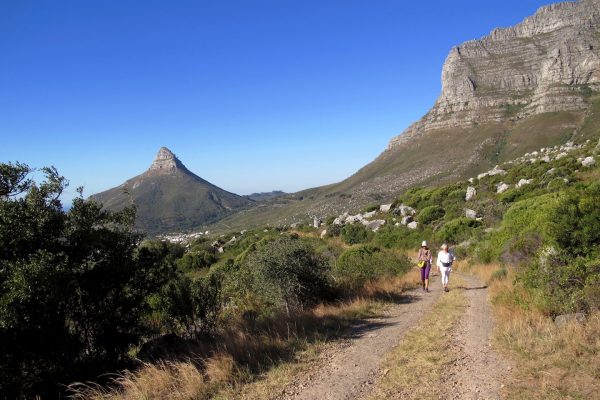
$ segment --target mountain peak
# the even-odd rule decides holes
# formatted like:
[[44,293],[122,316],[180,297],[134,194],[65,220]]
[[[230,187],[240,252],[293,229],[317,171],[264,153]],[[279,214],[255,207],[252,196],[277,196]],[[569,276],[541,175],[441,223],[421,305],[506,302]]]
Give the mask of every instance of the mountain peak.
[[146,173],[149,174],[156,174],[160,175],[173,173],[178,170],[185,170],[185,166],[181,162],[175,155],[173,152],[166,147],[161,147],[158,152],[155,158],[150,167]]

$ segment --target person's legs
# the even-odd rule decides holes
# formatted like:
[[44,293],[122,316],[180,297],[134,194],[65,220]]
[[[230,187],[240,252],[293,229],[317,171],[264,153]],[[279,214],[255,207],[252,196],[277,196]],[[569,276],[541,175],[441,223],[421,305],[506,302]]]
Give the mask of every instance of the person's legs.
[[444,288],[447,286],[448,282],[449,274],[448,269],[449,271],[449,268],[443,267],[440,268],[441,278],[442,284]]
[[425,272],[426,268],[420,268],[421,277],[422,285],[422,289],[425,290],[426,283],[424,282],[426,281]]
[[431,268],[431,264],[428,262],[426,265],[425,269],[424,267],[424,282],[425,290],[428,291],[429,281],[429,276]]

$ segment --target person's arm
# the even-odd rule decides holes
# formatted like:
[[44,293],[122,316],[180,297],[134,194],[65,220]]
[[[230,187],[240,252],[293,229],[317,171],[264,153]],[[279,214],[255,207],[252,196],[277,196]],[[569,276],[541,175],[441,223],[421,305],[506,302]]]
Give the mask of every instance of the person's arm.
[[436,264],[438,268],[440,271],[441,273],[441,268],[442,266],[440,258],[440,254],[438,252]]

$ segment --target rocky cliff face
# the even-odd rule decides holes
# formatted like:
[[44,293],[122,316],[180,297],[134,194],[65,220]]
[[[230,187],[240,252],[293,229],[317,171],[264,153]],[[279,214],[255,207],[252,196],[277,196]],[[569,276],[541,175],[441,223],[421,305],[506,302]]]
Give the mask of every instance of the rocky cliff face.
[[156,157],[149,168],[145,173],[146,176],[159,175],[167,175],[176,173],[179,170],[183,170],[188,171],[185,167],[181,162],[169,149],[165,147],[161,147],[158,152]]
[[498,122],[508,119],[516,120],[547,112],[584,110],[588,103],[584,101],[590,90],[600,88],[600,0],[582,0],[575,2],[565,2],[542,7],[533,15],[514,27],[493,30],[489,35],[481,39],[469,41],[453,48],[445,61],[442,73],[442,92],[432,109],[420,120],[411,126],[404,132],[390,141],[389,148],[393,148],[427,131],[459,127],[464,128],[483,123]]

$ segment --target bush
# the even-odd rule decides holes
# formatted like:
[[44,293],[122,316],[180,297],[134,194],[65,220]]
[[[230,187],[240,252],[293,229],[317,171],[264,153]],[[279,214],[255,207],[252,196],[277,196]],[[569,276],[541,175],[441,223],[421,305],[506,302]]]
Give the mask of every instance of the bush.
[[417,216],[417,221],[425,225],[435,221],[441,218],[446,214],[443,208],[437,205],[432,205],[422,209]]
[[241,301],[249,297],[255,298],[260,303],[264,305],[264,309],[258,311],[266,315],[279,310],[289,311],[307,306],[331,297],[332,292],[329,277],[329,264],[325,259],[317,255],[313,248],[299,239],[293,239],[284,237],[265,243],[247,256],[244,262],[237,267],[237,272],[226,277],[229,283],[231,297]]
[[428,237],[430,233],[425,233],[419,230],[412,230],[404,226],[399,226],[397,227],[387,224],[381,228],[373,238],[373,244],[377,246],[389,249],[393,249],[393,248],[406,250],[411,249],[415,249],[419,247],[422,240]]
[[67,184],[54,168],[45,168],[46,180],[39,185],[26,178],[29,168],[21,164],[0,164],[0,398],[59,397],[62,390],[60,384],[75,380],[86,380],[112,369],[126,366],[129,360],[129,352],[149,332],[144,323],[144,316],[151,311],[148,301],[174,274],[173,250],[163,245],[139,245],[142,237],[133,231],[134,208],[117,213],[105,212],[100,204],[83,200],[82,191],[67,214],[58,199]]
[[435,234],[435,237],[438,242],[457,243],[470,239],[474,234],[477,228],[481,227],[481,222],[465,217],[460,217],[444,224],[442,228]]
[[350,245],[368,242],[372,236],[372,232],[371,232],[361,224],[348,224],[343,227],[341,231],[341,237],[343,242]]
[[359,288],[369,281],[381,278],[401,275],[405,273],[412,267],[412,263],[406,255],[400,254],[390,250],[381,249],[377,247],[369,245],[365,245],[360,247],[347,250],[340,257],[336,265],[334,272],[335,279],[341,287],[347,290],[353,290]]
[[221,291],[221,285],[217,275],[210,275],[206,277],[193,280],[183,274],[168,283],[163,289],[159,297],[158,308],[164,316],[166,325],[174,334],[188,338],[196,337],[202,334],[208,334],[214,329],[221,307],[220,295]]
[[335,237],[340,236],[340,235],[342,231],[342,226],[337,224],[332,224],[327,227],[327,236],[330,237]]
[[216,255],[212,252],[204,250],[197,250],[184,254],[183,257],[178,260],[177,263],[179,269],[184,272],[189,272],[200,269],[209,267],[217,261]]

